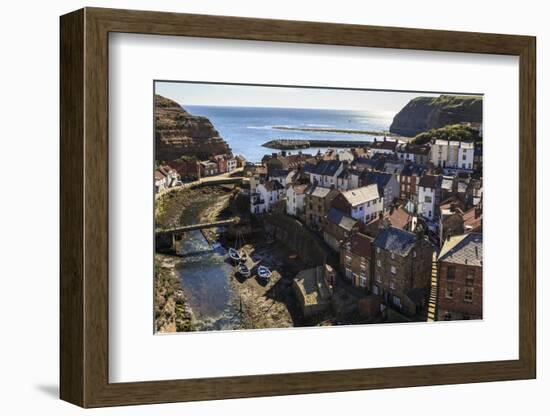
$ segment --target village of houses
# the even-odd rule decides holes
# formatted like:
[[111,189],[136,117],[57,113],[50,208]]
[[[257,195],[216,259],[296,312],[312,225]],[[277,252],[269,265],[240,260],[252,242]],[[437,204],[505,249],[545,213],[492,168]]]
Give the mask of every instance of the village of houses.
[[398,137],[385,137],[374,141],[368,148],[331,149],[313,155],[300,151],[282,151],[265,155],[260,164],[247,162],[241,156],[221,155],[206,161],[182,160],[159,167],[155,172],[155,189],[159,193],[185,182],[239,172],[248,182],[240,191],[249,199],[251,219],[258,219],[270,215],[290,217],[318,238],[319,242],[335,261],[300,271],[294,278],[292,286],[304,317],[326,316],[346,299],[352,299],[359,322],[440,321],[482,319],[482,275],[483,255],[482,232],[482,206],[483,194],[481,149],[469,142],[434,139],[425,144],[413,144]]

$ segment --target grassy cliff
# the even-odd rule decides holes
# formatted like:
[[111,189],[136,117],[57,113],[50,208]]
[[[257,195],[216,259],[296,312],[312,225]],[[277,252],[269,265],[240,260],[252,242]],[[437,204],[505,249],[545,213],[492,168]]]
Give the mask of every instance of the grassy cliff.
[[396,114],[390,127],[390,132],[405,136],[412,137],[431,129],[437,129],[448,125],[452,125],[464,122],[482,122],[482,105],[483,101],[482,97],[476,96],[458,96],[442,95],[438,97],[418,97],[412,100],[401,110]]

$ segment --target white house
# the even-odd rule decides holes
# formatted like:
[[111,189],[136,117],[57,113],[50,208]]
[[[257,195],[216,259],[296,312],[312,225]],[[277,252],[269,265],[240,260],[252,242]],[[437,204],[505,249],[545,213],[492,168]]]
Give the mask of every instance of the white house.
[[250,194],[250,205],[251,213],[255,214],[259,214],[271,211],[273,206],[284,198],[285,194],[284,187],[277,181],[267,181],[256,186],[256,192]]
[[296,173],[297,172],[293,170],[281,169],[274,169],[269,172],[269,179],[277,181],[284,187],[291,183]]
[[383,210],[383,197],[379,196],[378,187],[376,184],[370,185],[342,192],[334,198],[331,205],[351,217],[364,223],[369,222],[377,217]]
[[179,183],[180,183],[180,176],[178,172],[174,169],[168,165],[162,165],[159,169],[161,173],[165,176],[166,180],[165,182],[165,186],[169,188],[175,186]]
[[228,172],[232,172],[237,169],[238,162],[236,158],[235,157],[231,157],[227,159],[227,170]]
[[475,150],[474,148],[474,144],[472,143],[461,142],[459,148],[458,152],[458,156],[457,167],[463,169],[472,170],[474,165],[474,154]]
[[437,209],[439,205],[441,193],[441,184],[442,180],[441,176],[425,174],[420,180],[418,184],[418,214],[430,220],[433,220],[437,218]]
[[358,188],[358,174],[354,175],[354,172],[347,168],[344,168],[337,177],[336,188],[339,190],[345,191],[351,189]]
[[162,191],[167,188],[166,183],[166,176],[158,169],[156,169],[154,173],[155,185],[155,193],[158,193]]
[[336,160],[322,160],[316,165],[312,167],[309,173],[310,175],[310,183],[323,187],[327,188],[336,187],[337,183],[337,177],[342,171],[344,167],[344,163],[340,161]]
[[447,163],[448,157],[448,141],[444,140],[436,140],[434,144],[431,146],[430,155],[430,160],[434,166],[444,167]]
[[468,170],[472,170],[474,163],[474,144],[472,143],[458,141],[436,140],[434,144],[432,145],[430,153],[430,161],[436,166],[447,168],[456,168]]
[[286,211],[288,215],[295,216],[300,216],[304,211],[305,190],[308,186],[304,184],[296,185],[289,184],[286,190]]
[[337,152],[337,159],[340,161],[344,162],[348,162],[350,163],[354,161],[355,157],[351,149],[344,149]]

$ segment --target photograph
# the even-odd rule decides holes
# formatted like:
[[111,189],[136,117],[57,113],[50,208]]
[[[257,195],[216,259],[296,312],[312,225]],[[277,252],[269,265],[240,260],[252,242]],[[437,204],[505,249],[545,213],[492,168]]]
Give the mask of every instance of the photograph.
[[483,247],[482,230],[483,206],[482,123],[483,95],[468,94],[164,81],[154,81],[154,185],[155,213],[154,293],[155,333],[328,326],[483,319]]

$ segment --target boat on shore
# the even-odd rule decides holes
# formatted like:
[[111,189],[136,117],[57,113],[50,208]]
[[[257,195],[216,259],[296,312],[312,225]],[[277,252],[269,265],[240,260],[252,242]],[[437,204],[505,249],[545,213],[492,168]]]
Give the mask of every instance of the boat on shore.
[[229,248],[228,254],[229,254],[230,259],[234,262],[240,262],[242,258],[238,250],[234,248]]
[[262,265],[258,267],[258,276],[263,280],[264,280],[268,281],[272,274],[272,273],[268,267]]
[[237,266],[237,273],[243,277],[250,277],[251,273],[250,269],[246,264],[242,263]]

